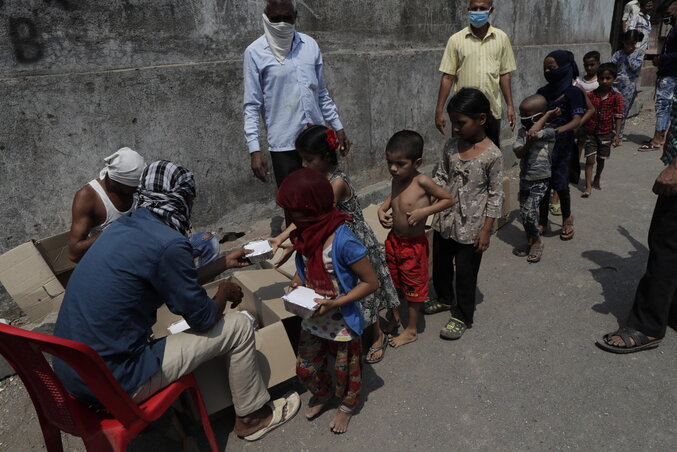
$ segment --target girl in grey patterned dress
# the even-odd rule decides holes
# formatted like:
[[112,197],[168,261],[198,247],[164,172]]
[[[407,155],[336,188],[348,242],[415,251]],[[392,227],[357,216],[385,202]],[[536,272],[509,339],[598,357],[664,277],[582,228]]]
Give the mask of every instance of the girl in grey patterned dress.
[[[338,161],[336,153],[338,142],[334,131],[323,126],[311,126],[303,131],[296,140],[296,148],[303,159],[305,166],[321,171],[328,177],[333,189],[337,208],[353,216],[353,221],[346,224],[367,249],[367,255],[378,275],[380,286],[378,290],[361,301],[363,317],[367,325],[374,325],[373,342],[366,357],[367,363],[375,363],[382,360],[387,344],[387,339],[380,325],[378,312],[382,309],[395,309],[399,304],[399,299],[386,264],[384,252],[373,231],[364,219],[356,192],[349,179],[338,167]],[[283,235],[287,235],[288,231],[284,231]]]

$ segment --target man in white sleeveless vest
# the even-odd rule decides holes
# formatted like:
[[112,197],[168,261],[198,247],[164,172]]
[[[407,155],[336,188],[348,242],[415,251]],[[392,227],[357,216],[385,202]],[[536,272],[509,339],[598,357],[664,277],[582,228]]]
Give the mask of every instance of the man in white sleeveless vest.
[[106,166],[101,171],[98,179],[93,180],[76,192],[72,205],[72,224],[68,239],[69,257],[73,262],[78,262],[99,236],[104,229],[117,219],[135,208],[135,196],[141,175],[146,165],[143,157],[131,149],[124,147],[105,159]]

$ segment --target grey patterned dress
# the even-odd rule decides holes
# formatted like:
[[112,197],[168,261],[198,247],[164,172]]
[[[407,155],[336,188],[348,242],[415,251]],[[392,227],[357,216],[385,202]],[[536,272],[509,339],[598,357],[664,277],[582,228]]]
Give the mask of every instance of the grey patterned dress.
[[353,221],[346,224],[367,249],[367,255],[377,274],[380,284],[380,289],[361,300],[363,317],[368,326],[377,322],[379,310],[399,306],[399,300],[386,263],[384,252],[373,231],[364,219],[356,192],[349,179],[341,170],[336,168],[330,178],[330,183],[341,177],[350,188],[351,196],[348,200],[337,204],[338,209],[353,216]]

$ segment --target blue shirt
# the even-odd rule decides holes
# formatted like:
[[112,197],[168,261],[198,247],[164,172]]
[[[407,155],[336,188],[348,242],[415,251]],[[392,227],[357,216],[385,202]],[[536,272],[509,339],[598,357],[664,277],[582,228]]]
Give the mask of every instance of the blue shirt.
[[[351,230],[344,224],[336,229],[334,238],[332,244],[332,262],[337,280],[338,280],[341,291],[340,295],[344,295],[355,287],[358,282],[358,277],[350,268],[350,266],[366,256],[366,248],[355,236]],[[361,335],[363,331],[363,317],[361,311],[361,306],[359,302],[354,302],[340,307],[341,312],[348,327],[358,335]],[[296,253],[296,263],[297,271],[301,281],[305,281],[305,265],[303,257],[300,253]]]
[[[184,317],[190,326],[197,331],[208,329],[217,319],[217,306],[199,284],[192,254],[192,248],[187,238],[167,225],[158,217],[144,207],[120,218],[109,226],[86,253],[70,278],[54,331],[55,336],[85,343],[99,353],[123,388],[131,394],[161,368],[165,344],[165,339],[148,342],[151,326],[156,322],[156,311],[164,302],[172,312]],[[75,372],[63,362],[54,359],[55,372],[71,394],[88,404],[98,404],[90,392]]]
[[248,46],[244,54],[244,125],[246,141],[250,153],[260,151],[260,113],[265,121],[270,151],[274,152],[295,150],[295,140],[299,133],[309,124],[320,125],[326,123],[335,130],[343,129],[336,106],[324,84],[323,63],[321,52],[315,40],[304,34],[296,32],[292,44],[291,50],[282,64],[278,61],[270,49],[265,34]]

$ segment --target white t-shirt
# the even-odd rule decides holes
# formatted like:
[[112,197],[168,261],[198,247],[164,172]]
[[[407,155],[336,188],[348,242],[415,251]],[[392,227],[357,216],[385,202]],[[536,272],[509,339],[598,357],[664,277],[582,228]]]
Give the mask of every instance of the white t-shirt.
[[596,76],[592,81],[587,81],[584,77],[580,76],[575,79],[576,80],[575,84],[583,89],[586,93],[594,90],[598,88],[599,84],[597,78]]
[[640,12],[639,0],[632,0],[625,5],[624,12],[622,18],[622,22],[627,22]]

